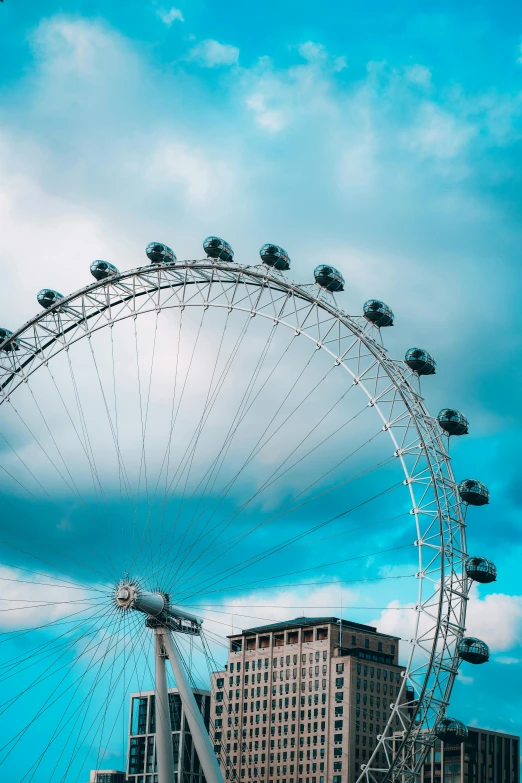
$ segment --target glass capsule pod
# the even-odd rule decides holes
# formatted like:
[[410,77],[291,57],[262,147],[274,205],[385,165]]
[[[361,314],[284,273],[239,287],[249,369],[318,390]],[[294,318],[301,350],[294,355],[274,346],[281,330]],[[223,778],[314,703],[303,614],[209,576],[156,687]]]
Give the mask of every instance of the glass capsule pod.
[[458,436],[468,434],[469,430],[469,426],[468,421],[464,415],[458,411],[453,409],[443,409],[438,414],[437,419],[440,426],[444,431],[450,435],[454,435]]
[[316,267],[314,273],[315,282],[320,286],[331,292],[339,292],[344,290],[345,281],[341,273],[336,269],[328,265],[324,264]]
[[438,739],[448,744],[461,744],[468,738],[468,732],[467,728],[462,722],[450,717],[444,717],[435,724],[434,732]]
[[212,258],[219,259],[226,262],[233,262],[234,252],[229,243],[219,237],[209,236],[203,241],[203,248],[207,256]]
[[156,264],[174,262],[177,260],[173,250],[165,244],[158,242],[152,242],[147,245],[146,250],[147,256],[151,262]]
[[267,243],[262,246],[259,252],[263,263],[280,271],[287,271],[290,267],[290,260],[286,251],[282,248],[276,245]]
[[114,265],[102,260],[96,260],[91,263],[90,267],[90,271],[93,276],[96,280],[100,281],[107,278],[111,276],[118,275],[119,271]]
[[479,506],[485,505],[489,503],[489,489],[482,483],[473,479],[465,479],[458,486],[459,495],[464,502],[470,505]]
[[363,313],[366,320],[380,328],[385,327],[392,326],[393,324],[394,315],[391,309],[382,301],[374,299],[370,299],[363,305]]
[[489,660],[490,653],[488,645],[482,640],[472,637],[464,637],[459,642],[457,646],[457,652],[460,658],[465,661],[477,665],[485,663]]
[[488,584],[496,581],[497,575],[497,569],[494,563],[483,557],[477,556],[473,556],[466,559],[465,568],[467,576],[477,582],[483,584]]
[[4,328],[0,328],[0,349],[6,353],[15,351],[20,349],[16,341],[12,341],[6,345],[2,344],[11,337],[13,333],[9,330]]
[[405,359],[405,364],[418,375],[428,375],[435,374],[436,363],[432,356],[426,351],[419,348],[413,347],[406,352]]
[[38,292],[37,296],[37,300],[40,305],[45,309],[49,308],[55,304],[60,300],[63,299],[63,295],[58,292],[51,289],[43,289]]

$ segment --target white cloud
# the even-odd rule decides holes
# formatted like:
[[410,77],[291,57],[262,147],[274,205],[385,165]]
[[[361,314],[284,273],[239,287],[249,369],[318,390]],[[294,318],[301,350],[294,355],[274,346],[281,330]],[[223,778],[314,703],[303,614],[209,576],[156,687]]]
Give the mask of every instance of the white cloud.
[[326,60],[327,52],[323,44],[308,41],[298,46],[298,52],[303,58],[309,62],[320,61]]
[[416,121],[411,128],[405,135],[406,145],[412,150],[427,158],[433,158],[443,160],[449,160],[457,158],[464,150],[475,133],[474,127],[433,103],[426,102],[420,106]]
[[192,49],[189,54],[189,59],[196,61],[204,67],[212,68],[217,67],[234,65],[238,63],[239,51],[237,47],[227,44],[222,44],[215,40],[210,39],[201,42]]
[[430,69],[422,65],[417,64],[415,65],[406,67],[404,71],[406,78],[410,83],[418,85],[418,86],[427,87],[431,85],[431,73]]
[[233,173],[228,165],[218,159],[214,160],[206,154],[204,150],[197,150],[176,141],[166,141],[157,144],[148,169],[148,176],[153,183],[174,183],[182,186],[188,200],[192,202],[202,202],[212,197],[217,183],[219,183],[221,195],[227,192],[232,188]]
[[182,11],[172,6],[169,10],[158,10],[157,14],[165,25],[169,27],[172,26],[173,22],[176,21],[185,22],[184,17]]
[[92,593],[67,585],[68,577],[63,580],[42,576],[32,577],[28,572],[14,568],[0,567],[1,596],[0,601],[0,628],[10,631],[27,628],[31,628],[55,621],[70,614],[78,612],[78,617],[82,618],[82,609],[86,609],[85,616],[90,616],[96,603]]
[[479,598],[475,590],[468,605],[466,635],[477,637],[485,641],[493,652],[503,652],[522,645],[522,596],[510,595],[498,593],[489,594],[483,599]]

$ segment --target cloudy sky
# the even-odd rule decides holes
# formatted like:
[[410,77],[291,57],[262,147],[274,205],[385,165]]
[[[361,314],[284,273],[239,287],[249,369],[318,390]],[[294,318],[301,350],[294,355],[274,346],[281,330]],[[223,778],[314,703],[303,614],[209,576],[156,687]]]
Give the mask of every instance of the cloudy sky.
[[[469,550],[492,558],[500,569],[496,585],[473,592],[467,629],[487,640],[493,654],[489,666],[465,670],[454,690],[452,713],[466,722],[514,733],[521,733],[522,637],[520,441],[522,434],[517,391],[522,379],[520,309],[522,106],[522,12],[513,2],[456,3],[348,3],[276,2],[248,3],[200,0],[175,6],[160,2],[4,2],[0,8],[0,255],[3,276],[0,325],[13,330],[37,311],[35,293],[46,285],[66,293],[89,283],[88,264],[103,257],[125,270],[143,263],[143,248],[153,238],[169,243],[180,258],[201,258],[201,239],[212,233],[232,243],[238,262],[255,263],[260,244],[273,240],[289,250],[295,280],[310,282],[315,264],[329,260],[346,276],[346,290],[339,302],[347,312],[359,313],[366,298],[379,297],[389,303],[397,317],[386,344],[398,359],[411,344],[426,347],[437,359],[437,375],[424,389],[430,410],[455,405],[470,418],[471,435],[454,448],[456,477],[477,477],[491,487],[491,506],[469,514]],[[262,616],[281,618],[303,600],[308,607],[339,605],[339,590],[325,586],[271,592],[269,601],[258,592],[229,596],[229,604],[264,607]],[[365,615],[390,632],[403,633],[400,610],[392,607]],[[343,577],[331,570],[322,579]]]

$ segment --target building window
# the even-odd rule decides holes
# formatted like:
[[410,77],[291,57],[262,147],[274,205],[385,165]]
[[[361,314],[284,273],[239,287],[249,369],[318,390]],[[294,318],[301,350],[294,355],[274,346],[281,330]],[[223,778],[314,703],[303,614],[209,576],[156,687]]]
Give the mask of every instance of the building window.
[[287,637],[287,644],[297,644],[299,641],[299,633],[296,631],[292,632],[288,632]]
[[275,647],[279,647],[284,646],[284,634],[274,634],[274,645]]
[[242,639],[234,639],[236,640],[231,640],[230,648],[232,652],[240,652],[242,649]]
[[[343,692],[341,691],[335,693],[335,701],[338,702],[344,701],[343,700]],[[360,696],[360,694],[358,694],[356,695]]]
[[317,631],[316,639],[320,641],[322,640],[326,640],[328,637],[328,628],[318,628]]
[[365,648],[369,648],[370,644],[369,646],[369,639],[365,639]]
[[224,684],[224,679],[222,678],[218,678],[216,682],[218,688],[223,688]]
[[270,645],[270,637],[269,635],[259,636],[259,647],[262,648],[268,648]]
[[342,674],[344,671],[344,663],[337,663],[336,666],[336,670],[337,674]]
[[342,730],[343,728],[343,720],[335,720],[334,725],[334,729],[337,730]]
[[344,685],[344,678],[342,677],[338,677],[340,678],[336,678],[335,685],[338,689],[343,687]]
[[312,642],[313,640],[313,629],[308,629],[303,631],[303,641],[306,642]]
[[335,744],[339,744],[342,743],[343,734],[334,734],[334,742]]
[[255,650],[256,648],[256,638],[254,637],[246,640],[246,649],[249,650]]

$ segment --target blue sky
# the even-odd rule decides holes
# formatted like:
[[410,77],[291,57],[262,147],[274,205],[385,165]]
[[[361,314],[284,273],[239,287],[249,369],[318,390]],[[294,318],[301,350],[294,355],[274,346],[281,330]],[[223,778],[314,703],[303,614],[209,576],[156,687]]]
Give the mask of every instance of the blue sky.
[[454,446],[455,474],[481,478],[492,491],[491,506],[469,514],[470,549],[492,557],[500,568],[498,583],[477,595],[485,637],[495,654],[490,665],[464,673],[474,681],[456,685],[451,711],[466,722],[521,733],[522,592],[519,582],[521,508],[520,473],[520,308],[522,108],[522,11],[514,2],[440,3],[385,3],[237,2],[147,3],[73,2],[19,3],[7,0],[0,7],[0,257],[2,265],[1,325],[13,329],[36,312],[35,293],[45,285],[67,292],[88,283],[88,265],[93,258],[105,258],[126,269],[142,263],[144,246],[154,237],[171,244],[180,258],[200,258],[202,238],[214,232],[232,242],[237,260],[251,263],[263,241],[275,241],[289,249],[295,280],[310,281],[315,264],[328,260],[347,278],[341,306],[349,312],[360,312],[362,302],[374,295],[390,303],[398,319],[386,342],[397,359],[414,343],[429,349],[438,361],[437,376],[423,387],[431,411],[452,404],[470,417],[471,435]]

